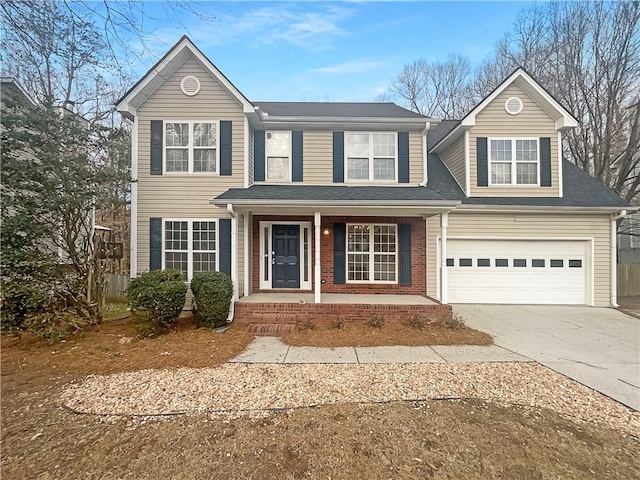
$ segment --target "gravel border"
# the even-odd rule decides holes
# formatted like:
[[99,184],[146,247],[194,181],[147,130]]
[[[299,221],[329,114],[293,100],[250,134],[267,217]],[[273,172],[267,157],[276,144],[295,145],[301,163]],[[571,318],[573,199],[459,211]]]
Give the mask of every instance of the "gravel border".
[[459,364],[381,364],[359,365],[306,364],[290,365],[226,364],[216,368],[147,370],[103,376],[90,376],[79,382],[70,384],[63,389],[61,396],[62,404],[75,412],[105,416],[158,416],[184,414],[218,413],[235,416],[272,410],[342,403],[361,403],[452,398],[476,398],[504,403],[547,408],[580,423],[594,423],[636,436],[640,430],[640,413],[633,410],[579,383],[536,363],[463,363]]

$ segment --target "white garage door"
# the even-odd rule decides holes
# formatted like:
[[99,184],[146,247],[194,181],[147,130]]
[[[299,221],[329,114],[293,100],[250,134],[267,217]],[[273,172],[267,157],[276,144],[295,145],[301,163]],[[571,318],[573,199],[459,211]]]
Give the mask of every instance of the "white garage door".
[[586,288],[588,275],[587,254],[587,241],[519,241],[475,240],[448,240],[447,245],[447,256],[449,295],[447,300],[451,303],[555,304],[586,304]]

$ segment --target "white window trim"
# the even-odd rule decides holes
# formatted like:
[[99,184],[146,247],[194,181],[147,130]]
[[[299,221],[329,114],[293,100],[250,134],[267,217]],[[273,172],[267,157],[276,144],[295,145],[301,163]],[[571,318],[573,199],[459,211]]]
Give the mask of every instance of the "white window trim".
[[[536,187],[540,187],[540,145],[539,138],[535,137],[488,137],[487,142],[488,178],[488,185],[491,187],[518,187],[516,188]],[[527,161],[522,161],[518,162],[516,159],[516,141],[520,140],[536,141],[537,150],[536,167],[536,172],[537,182],[529,184],[520,184],[516,183],[517,179],[517,163],[534,163]],[[511,173],[511,183],[492,183],[491,178],[491,169],[492,163],[507,163],[507,161],[491,161],[491,143],[493,140],[504,141],[510,141],[512,146]]]
[[[265,173],[265,182],[280,183],[292,183],[292,131],[288,130],[269,130],[265,132],[265,167],[264,165]],[[268,140],[268,135],[271,133],[288,133],[289,137],[289,145],[288,158],[289,162],[288,177],[285,179],[272,179],[268,178],[268,172],[269,170],[268,165],[269,161]]]
[[[165,270],[166,252],[183,252],[183,250],[166,250],[166,222],[187,222],[187,229],[188,233],[187,238],[187,282],[191,281],[193,277],[193,256],[194,252],[193,247],[193,222],[215,222],[215,228],[216,237],[215,246],[215,271],[219,271],[220,258],[219,254],[220,250],[219,245],[220,236],[219,231],[219,219],[215,218],[162,218],[162,269]],[[200,252],[210,253],[210,250],[197,251]]]
[[[344,157],[344,176],[345,182],[360,183],[398,183],[398,143],[397,132],[383,131],[344,131],[344,143],[343,147]],[[369,143],[370,147],[369,160],[369,179],[350,179],[348,176],[348,165],[347,144],[347,135],[368,135],[370,139]],[[376,180],[374,178],[374,167],[373,163],[374,158],[373,151],[373,134],[393,134],[394,136],[395,153],[394,160],[395,164],[394,169],[394,179]]]
[[[312,252],[314,248],[313,241],[313,227],[311,222],[289,221],[259,221],[260,235],[260,290],[279,290],[271,285],[273,280],[272,269],[273,236],[272,229],[273,225],[300,225],[299,246],[299,252],[300,256],[299,260],[300,268],[300,285],[299,290],[311,290],[313,277]],[[304,254],[304,235],[303,230],[308,228],[308,237],[309,245],[306,262],[302,258]],[[264,231],[266,227],[268,230],[268,251],[265,251],[264,244]],[[268,258],[268,271],[265,279],[264,259]],[[304,268],[305,262],[307,266],[308,280],[304,282]],[[294,291],[297,289],[286,289]]]
[[[345,248],[345,277],[346,283],[353,284],[399,284],[399,233],[398,224],[388,223],[346,223]],[[374,236],[374,226],[391,226],[395,227],[395,277],[396,281],[389,281],[375,280],[375,254],[374,245],[375,241]],[[350,252],[348,248],[348,244],[349,226],[370,226],[370,252]],[[369,264],[370,280],[349,280],[349,254],[363,254],[368,253],[369,257]],[[379,254],[386,254],[380,251]]]
[[[176,176],[192,175],[201,176],[220,176],[220,120],[163,120],[163,142],[162,146],[163,166],[163,175]],[[216,161],[216,172],[194,172],[194,157],[193,153],[195,148],[192,144],[193,126],[196,123],[210,123],[216,125]],[[180,123],[189,125],[189,141],[190,145],[187,147],[188,153],[188,172],[183,172],[167,171],[166,152],[167,148],[173,148],[166,145],[166,125],[170,123]]]

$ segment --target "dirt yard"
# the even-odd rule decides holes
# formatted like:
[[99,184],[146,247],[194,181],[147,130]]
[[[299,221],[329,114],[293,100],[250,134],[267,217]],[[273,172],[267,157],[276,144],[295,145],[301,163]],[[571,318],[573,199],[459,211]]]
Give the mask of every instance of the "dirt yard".
[[535,479],[634,478],[640,468],[640,439],[602,426],[576,424],[546,409],[502,405],[470,399],[372,404],[347,404],[269,412],[264,415],[233,417],[210,414],[168,417],[104,417],[74,414],[60,405],[59,394],[65,384],[92,374],[105,374],[151,368],[212,367],[238,354],[253,338],[235,327],[220,335],[205,329],[195,329],[189,320],[183,320],[176,331],[157,339],[137,341],[127,320],[120,319],[52,346],[29,336],[19,339],[2,337],[2,447],[0,462],[2,480],[17,479],[91,478],[112,479],[311,478],[468,478]]

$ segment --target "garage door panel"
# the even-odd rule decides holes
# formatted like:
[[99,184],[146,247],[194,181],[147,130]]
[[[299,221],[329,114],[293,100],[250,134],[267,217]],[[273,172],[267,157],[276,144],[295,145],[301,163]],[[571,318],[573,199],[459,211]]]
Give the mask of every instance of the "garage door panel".
[[586,267],[587,241],[557,241],[449,240],[447,253],[448,265],[449,303],[563,304],[586,304]]

